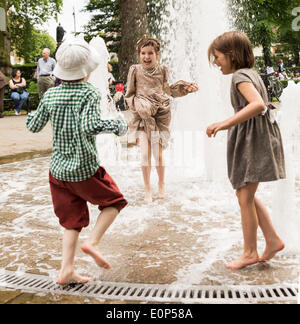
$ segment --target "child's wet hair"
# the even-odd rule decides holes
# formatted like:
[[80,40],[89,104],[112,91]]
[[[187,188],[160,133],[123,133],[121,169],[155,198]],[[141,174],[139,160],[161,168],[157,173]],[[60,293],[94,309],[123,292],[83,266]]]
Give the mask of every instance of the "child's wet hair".
[[238,70],[243,68],[247,68],[252,69],[255,64],[255,59],[253,51],[253,47],[247,35],[242,32],[234,31],[232,32],[227,32],[221,35],[214,40],[211,44],[208,50],[208,58],[211,63],[213,63],[215,55],[215,51],[219,51],[225,55],[231,57],[232,67]]
[[157,39],[144,35],[137,43],[137,51],[139,55],[142,49],[143,48],[148,46],[152,46],[155,50],[156,53],[159,53],[160,51],[160,43]]

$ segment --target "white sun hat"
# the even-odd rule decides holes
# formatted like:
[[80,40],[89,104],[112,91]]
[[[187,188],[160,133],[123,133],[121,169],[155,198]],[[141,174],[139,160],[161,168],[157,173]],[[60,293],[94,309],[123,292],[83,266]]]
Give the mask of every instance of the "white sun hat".
[[66,41],[60,46],[56,54],[57,63],[54,70],[53,74],[58,78],[65,81],[73,81],[83,79],[96,69],[101,62],[101,57],[95,49],[82,39],[74,39]]

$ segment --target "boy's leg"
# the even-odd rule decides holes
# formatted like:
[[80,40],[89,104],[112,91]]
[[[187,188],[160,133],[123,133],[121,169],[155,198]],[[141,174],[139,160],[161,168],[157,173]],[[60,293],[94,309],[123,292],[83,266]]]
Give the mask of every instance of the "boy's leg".
[[62,251],[63,259],[61,269],[58,280],[58,284],[63,285],[74,283],[87,283],[91,278],[79,276],[75,272],[74,267],[74,263],[75,253],[79,236],[79,232],[74,230],[65,230],[63,240],[63,247]]
[[281,239],[276,232],[271,220],[270,216],[267,210],[264,206],[260,201],[259,199],[255,198],[255,205],[258,217],[259,223],[260,228],[261,228],[265,238],[266,242],[266,248],[264,253],[260,259],[260,261],[264,262],[272,259],[278,252],[282,251],[285,247],[285,245]]
[[110,269],[110,264],[103,259],[100,254],[98,246],[101,239],[107,230],[111,225],[114,221],[119,213],[117,209],[113,207],[109,207],[104,209],[99,216],[95,226],[89,237],[81,247],[82,251],[94,258],[94,259],[98,266],[106,269]]
[[254,200],[256,191],[258,187],[258,183],[249,183],[244,187],[237,191],[237,195],[239,202],[241,210],[243,232],[244,238],[244,254],[238,259],[228,264],[227,267],[230,269],[237,270],[256,263],[260,261],[259,260],[257,249],[257,240],[258,218],[255,206]]
[[62,266],[58,281],[59,284],[67,284],[71,282],[77,282],[84,283],[90,280],[89,278],[81,277],[74,272],[74,264],[75,252],[78,240],[79,234],[82,228],[87,227],[89,223],[89,214],[86,202],[66,188],[64,182],[56,179],[49,173],[49,177],[50,189],[55,213],[58,218],[61,225],[65,230],[63,239],[62,258]]

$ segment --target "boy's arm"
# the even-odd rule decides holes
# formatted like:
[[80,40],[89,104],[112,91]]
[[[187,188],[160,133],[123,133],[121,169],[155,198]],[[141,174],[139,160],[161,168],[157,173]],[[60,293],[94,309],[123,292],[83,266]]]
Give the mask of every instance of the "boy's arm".
[[127,133],[128,129],[128,123],[124,120],[101,120],[100,103],[100,99],[93,98],[87,102],[87,106],[84,108],[81,119],[81,127],[84,132],[89,135],[97,135],[103,133],[112,133],[118,136],[123,136]]
[[41,102],[36,112],[33,112],[29,114],[28,115],[26,123],[26,128],[27,126],[28,130],[34,133],[37,133],[41,131],[45,126],[49,120],[50,116],[48,111],[43,103],[44,102]]

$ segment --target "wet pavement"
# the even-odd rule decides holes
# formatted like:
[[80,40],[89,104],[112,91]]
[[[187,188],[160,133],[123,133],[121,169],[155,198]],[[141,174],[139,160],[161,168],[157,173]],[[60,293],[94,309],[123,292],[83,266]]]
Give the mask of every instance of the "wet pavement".
[[[99,249],[112,265],[111,271],[99,270],[92,260],[78,249],[76,255],[77,272],[84,275],[91,275],[93,279],[102,281],[158,284],[233,285],[264,285],[297,283],[299,273],[300,257],[285,251],[267,264],[260,264],[238,271],[228,271],[224,265],[241,254],[243,240],[241,230],[239,208],[233,191],[227,180],[212,183],[201,177],[186,177],[177,169],[167,168],[167,197],[164,201],[157,199],[157,177],[153,171],[154,202],[146,206],[143,202],[143,185],[139,162],[139,149],[135,147],[129,148],[123,147],[122,160],[112,165],[105,165],[107,170],[115,180],[129,202],[129,206],[121,213],[102,241]],[[0,166],[0,269],[47,275],[56,280],[61,262],[62,230],[53,211],[48,182],[49,156]],[[5,291],[0,293],[0,303],[99,303],[104,302],[80,298],[52,296],[37,296],[16,291]],[[261,184],[258,195],[272,211],[272,184]],[[91,226],[82,232],[79,242],[84,242],[98,216],[98,208],[90,205],[91,217]],[[35,150],[48,137],[51,130],[47,129],[41,138],[36,134],[31,143]],[[297,207],[300,208],[300,184],[298,180],[296,193]],[[259,251],[263,252],[264,244],[260,233]]]

